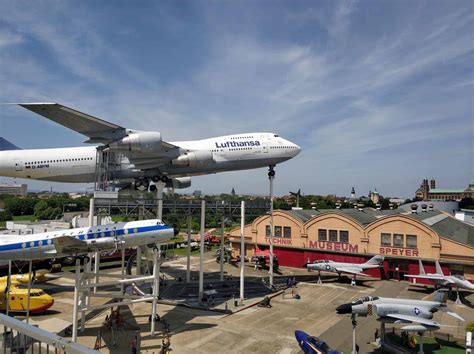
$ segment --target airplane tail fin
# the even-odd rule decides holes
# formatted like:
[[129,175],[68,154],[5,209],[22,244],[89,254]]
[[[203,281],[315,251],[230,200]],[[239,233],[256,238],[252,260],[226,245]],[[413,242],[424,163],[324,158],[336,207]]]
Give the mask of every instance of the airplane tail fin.
[[426,275],[426,273],[423,265],[421,260],[419,258],[419,275]]
[[444,275],[444,274],[438,261],[435,262],[436,270],[436,274],[443,275]]
[[375,255],[364,264],[371,265],[380,265],[384,260],[384,256],[380,255]]
[[427,301],[433,301],[442,303],[446,303],[446,302],[448,298],[448,290],[446,289],[440,289],[438,290],[437,290],[431,294],[424,297],[422,300]]
[[20,150],[22,149],[18,147],[2,137],[0,137],[0,151],[15,150]]

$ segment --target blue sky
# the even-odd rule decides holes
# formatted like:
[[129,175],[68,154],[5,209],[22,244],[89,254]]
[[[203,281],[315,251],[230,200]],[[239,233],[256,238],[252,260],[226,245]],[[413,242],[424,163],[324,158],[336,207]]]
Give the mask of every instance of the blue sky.
[[[161,131],[165,140],[173,141],[252,131],[273,131],[302,146],[303,152],[294,159],[277,167],[276,194],[283,194],[301,188],[303,193],[349,195],[352,185],[360,196],[375,188],[383,195],[412,197],[423,177],[436,177],[438,187],[465,187],[474,176],[474,3],[469,1],[91,1],[0,1],[0,102],[54,101],[131,128]],[[85,138],[19,107],[0,105],[0,135],[23,148],[79,146]],[[191,190],[200,189],[205,193],[229,192],[234,187],[237,193],[266,193],[268,188],[266,170],[234,172],[194,178]],[[83,186],[28,181],[31,189],[77,190]]]

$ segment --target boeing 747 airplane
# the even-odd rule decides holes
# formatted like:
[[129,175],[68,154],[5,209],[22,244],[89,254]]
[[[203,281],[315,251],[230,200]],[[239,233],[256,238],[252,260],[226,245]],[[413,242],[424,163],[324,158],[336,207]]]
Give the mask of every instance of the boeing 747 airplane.
[[[87,137],[85,143],[102,144],[102,149],[120,154],[120,167],[116,175],[119,182],[134,182],[135,188],[148,188],[151,182],[163,181],[167,187],[186,188],[191,185],[191,176],[238,170],[252,169],[270,166],[270,173],[274,174],[273,166],[292,158],[300,152],[299,146],[273,133],[258,132],[223,136],[201,140],[168,142],[164,141],[160,132],[132,130],[80,112],[56,103],[25,103],[19,105],[83,135]],[[15,145],[7,143],[0,153],[0,176],[62,182],[81,183],[95,182],[97,146],[85,147],[15,150]]]

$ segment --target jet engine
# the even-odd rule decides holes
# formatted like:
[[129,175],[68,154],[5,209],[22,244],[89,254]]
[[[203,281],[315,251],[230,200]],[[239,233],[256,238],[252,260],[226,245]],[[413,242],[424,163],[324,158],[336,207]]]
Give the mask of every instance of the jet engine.
[[166,188],[180,189],[187,188],[191,186],[191,178],[189,177],[180,177],[176,178],[172,178],[168,180],[166,184]]
[[162,148],[162,138],[160,132],[135,132],[137,133],[132,133],[127,136],[115,141],[111,142],[108,146],[110,150],[117,151],[127,151],[143,153],[151,153],[160,151]]
[[175,166],[189,167],[193,168],[202,167],[206,166],[215,162],[212,152],[205,150],[198,150],[196,151],[188,152],[172,160],[171,164]]

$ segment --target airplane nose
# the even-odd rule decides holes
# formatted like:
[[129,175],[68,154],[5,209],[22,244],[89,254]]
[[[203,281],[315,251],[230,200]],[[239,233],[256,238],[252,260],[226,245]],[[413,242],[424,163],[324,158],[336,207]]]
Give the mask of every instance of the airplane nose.
[[352,313],[352,305],[348,303],[340,305],[336,308],[336,312],[339,314],[348,314]]
[[299,344],[306,340],[308,336],[308,334],[303,331],[297,330],[295,330],[295,337]]

